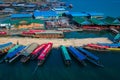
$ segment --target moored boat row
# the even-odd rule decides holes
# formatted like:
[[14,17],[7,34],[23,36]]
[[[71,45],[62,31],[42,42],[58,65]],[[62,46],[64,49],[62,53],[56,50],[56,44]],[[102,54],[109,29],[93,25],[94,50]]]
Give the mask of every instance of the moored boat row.
[[[40,45],[36,43],[32,43],[27,46],[21,45],[19,44],[15,45],[8,50],[6,55],[1,62],[6,62],[10,63],[14,61],[14,60],[20,56],[21,56],[20,62],[24,63],[28,61],[28,60],[32,60],[37,59],[38,63],[36,64],[39,66],[43,64],[50,52],[52,48],[53,43],[49,42],[49,43],[40,44]],[[61,51],[62,51],[61,53],[63,57],[63,61],[64,60],[66,65],[70,65],[72,61],[72,60],[70,56],[70,54],[74,57],[81,63],[85,66],[88,64],[86,64],[86,60],[87,60],[91,63],[95,64],[96,66],[103,67],[103,65],[101,65],[99,61],[100,61],[99,57],[97,56],[85,49],[83,49],[87,47],[82,48],[84,47],[78,47],[76,48],[72,46],[67,47],[62,45],[63,46],[60,46]],[[104,49],[110,51],[120,51],[119,47],[115,48],[117,47],[109,47],[115,45],[118,46],[119,46],[119,43],[115,44],[116,43],[112,44],[114,43],[110,44],[110,42],[108,47],[108,44],[106,43],[102,44],[98,43],[99,44],[90,44],[86,45],[92,48],[98,49],[100,49],[97,51],[103,51]],[[0,44],[0,50],[7,46],[13,45],[13,43],[12,42],[8,42],[10,43]],[[92,50],[94,49],[90,49]],[[97,45],[97,48],[96,47]],[[100,50],[101,49],[103,50]]]

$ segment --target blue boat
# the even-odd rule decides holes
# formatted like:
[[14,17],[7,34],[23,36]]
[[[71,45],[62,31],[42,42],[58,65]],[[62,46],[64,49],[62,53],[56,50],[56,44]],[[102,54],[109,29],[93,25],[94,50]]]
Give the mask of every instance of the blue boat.
[[13,51],[6,55],[4,59],[7,63],[10,59],[11,59],[18,55],[26,46],[21,45]]
[[7,46],[12,45],[12,42],[7,42],[9,43],[1,44],[0,43],[0,48],[6,47]]
[[9,43],[1,44],[0,45],[0,55],[4,55],[2,54],[9,52],[7,51],[15,45],[11,42],[7,42]]
[[100,67],[105,67],[103,65],[99,63],[99,57],[96,56],[90,52],[80,47],[76,48],[85,55],[87,56],[87,60],[92,63]]
[[120,43],[96,43],[99,45],[107,46],[111,48],[115,48],[113,47],[117,48],[120,47]]
[[96,56],[90,52],[86,50],[81,47],[76,48],[83,53],[90,58],[96,61],[99,61],[99,57]]
[[78,50],[71,46],[69,46],[68,49],[69,52],[79,61],[85,66],[86,66],[86,63],[83,61],[87,59],[86,56],[79,52]]

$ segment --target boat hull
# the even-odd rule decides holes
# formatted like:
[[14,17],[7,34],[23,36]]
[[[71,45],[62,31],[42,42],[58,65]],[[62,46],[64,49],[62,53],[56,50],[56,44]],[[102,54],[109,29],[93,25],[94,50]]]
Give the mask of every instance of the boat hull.
[[89,46],[85,46],[82,48],[89,50],[99,51],[103,52],[110,51],[106,49],[101,49],[88,47]]

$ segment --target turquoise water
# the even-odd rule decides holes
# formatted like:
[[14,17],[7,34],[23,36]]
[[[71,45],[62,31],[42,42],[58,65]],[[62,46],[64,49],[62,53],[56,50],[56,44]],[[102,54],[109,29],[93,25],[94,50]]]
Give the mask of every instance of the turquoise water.
[[0,64],[0,80],[120,80],[119,72],[120,70],[120,63],[119,65],[120,57],[119,59],[120,54],[118,53],[100,53],[92,52],[95,54],[100,57],[102,65],[103,63],[105,67],[106,68],[100,68],[95,66],[88,62],[86,62],[88,66],[84,67],[80,64],[79,64],[77,60],[72,57],[72,65],[68,67],[64,65],[61,54],[59,49],[52,49],[52,50],[44,65],[40,67],[34,73],[34,71],[36,67],[37,61],[33,61],[26,64],[22,64],[18,61],[12,64]]
[[[18,58],[15,62],[10,64],[4,63],[0,64],[0,80],[120,80],[119,71],[120,73],[120,66],[119,62],[120,60],[120,56],[119,52],[106,52],[102,53],[93,51],[92,52],[99,57],[100,57],[100,61],[105,67],[103,68],[97,67],[94,65],[86,61],[87,65],[86,67],[83,67],[76,59],[71,56],[72,58],[72,62],[71,66],[68,67],[64,65],[63,59],[61,55],[61,52],[59,48],[53,48],[44,65],[36,69],[37,61],[31,61],[25,64],[20,63]],[[65,35],[67,39],[76,37],[79,38],[97,37],[107,37],[112,38],[115,36],[109,33],[109,32],[107,33],[103,31],[104,32],[77,32],[65,33]]]

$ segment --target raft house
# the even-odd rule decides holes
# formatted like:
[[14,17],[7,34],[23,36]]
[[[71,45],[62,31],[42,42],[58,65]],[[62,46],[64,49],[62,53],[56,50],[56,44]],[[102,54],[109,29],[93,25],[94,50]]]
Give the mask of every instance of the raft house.
[[104,14],[102,13],[88,12],[69,12],[67,13],[62,14],[66,16],[67,16],[72,19],[73,23],[74,24],[78,27],[80,27],[84,30],[91,30],[96,31],[107,30],[111,28],[120,29],[120,23],[119,19],[115,18],[117,19],[114,19],[110,17],[104,17]]
[[29,37],[42,38],[63,38],[64,36],[63,32],[62,31],[50,30],[27,30],[29,31],[24,31],[20,34],[25,37],[25,36]]

